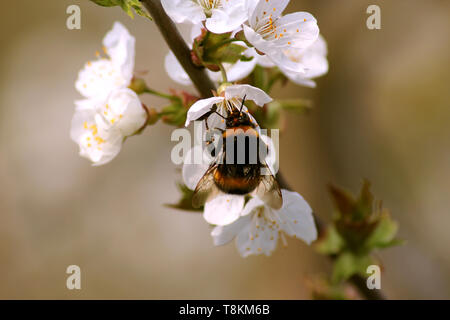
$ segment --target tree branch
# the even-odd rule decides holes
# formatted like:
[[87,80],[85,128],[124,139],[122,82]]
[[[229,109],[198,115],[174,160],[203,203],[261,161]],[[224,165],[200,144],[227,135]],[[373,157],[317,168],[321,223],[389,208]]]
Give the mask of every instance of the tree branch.
[[212,96],[212,90],[216,89],[214,84],[207,75],[205,68],[201,68],[194,65],[191,59],[191,53],[189,48],[174,24],[165,12],[161,4],[160,0],[141,0],[151,15],[154,21],[169,47],[175,55],[185,71],[191,79],[194,85],[203,98],[207,98]]
[[[190,50],[183,39],[172,21],[165,12],[161,4],[160,0],[141,0],[151,15],[169,47],[173,52],[182,66],[193,82],[195,87],[204,98],[212,96],[212,90],[216,89],[214,84],[209,78],[204,69],[199,68],[194,65],[191,60]],[[360,291],[361,295],[370,300],[382,300],[386,298],[381,290],[369,290],[366,285],[366,280],[360,276],[353,276],[349,281]],[[325,224],[315,215],[314,215],[318,230],[319,235],[325,233]],[[292,190],[279,171],[277,175],[277,179],[281,187],[287,189]]]

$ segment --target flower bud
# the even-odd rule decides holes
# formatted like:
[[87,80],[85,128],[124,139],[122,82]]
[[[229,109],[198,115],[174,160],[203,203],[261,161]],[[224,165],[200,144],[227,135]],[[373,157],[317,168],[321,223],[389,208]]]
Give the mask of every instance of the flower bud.
[[137,78],[133,77],[129,86],[130,89],[134,91],[137,95],[144,93],[147,88],[146,84],[144,80],[140,78]]

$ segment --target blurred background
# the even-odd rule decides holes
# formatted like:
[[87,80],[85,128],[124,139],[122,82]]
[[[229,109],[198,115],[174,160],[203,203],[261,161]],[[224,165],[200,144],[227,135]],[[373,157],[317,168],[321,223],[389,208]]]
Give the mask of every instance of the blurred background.
[[[123,22],[136,38],[136,71],[148,71],[145,78],[152,87],[161,91],[181,87],[168,80],[162,61],[168,50],[154,24],[138,16],[133,21],[118,8],[103,8],[86,1],[66,0],[36,1],[9,1],[8,10],[1,13],[0,90],[0,298],[63,299],[157,298],[190,299],[304,299],[311,297],[307,279],[330,271],[330,263],[302,242],[290,239],[288,248],[279,247],[270,258],[264,256],[241,258],[233,244],[217,248],[213,246],[209,228],[200,215],[167,208],[163,204],[178,202],[176,183],[181,175],[170,160],[172,128],[161,123],[128,140],[118,157],[108,165],[96,168],[78,155],[78,148],[69,138],[70,121],[74,110],[73,100],[81,98],[73,86],[78,72],[100,47],[102,38],[116,20]],[[272,96],[280,98],[305,97],[313,99],[315,108],[309,115],[291,114],[284,119],[285,130],[280,139],[281,169],[294,189],[303,195],[322,219],[330,221],[333,209],[325,185],[333,183],[357,192],[364,177],[372,182],[374,192],[400,224],[399,236],[407,241],[406,245],[386,250],[380,256],[384,264],[382,287],[390,298],[413,299],[450,299],[450,209],[450,36],[450,2],[446,0],[414,0],[380,1],[358,0],[332,1],[303,0],[291,2],[287,11],[308,10],[318,19],[322,33],[328,41],[330,70],[328,75],[318,80],[318,88],[313,90],[289,84],[285,88],[277,87]],[[381,6],[382,30],[366,29],[366,8],[373,2]],[[66,267],[72,264],[81,266],[82,289],[69,291],[66,287]],[[81,30],[68,30],[66,9],[71,3],[81,6]],[[164,100],[147,96],[143,99],[148,106],[161,107]]]

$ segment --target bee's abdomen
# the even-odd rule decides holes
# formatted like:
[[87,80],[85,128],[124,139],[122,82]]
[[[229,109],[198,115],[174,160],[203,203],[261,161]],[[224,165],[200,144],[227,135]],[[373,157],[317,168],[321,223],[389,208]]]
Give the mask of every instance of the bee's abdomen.
[[258,185],[260,181],[260,177],[259,173],[260,167],[259,165],[232,165],[222,164],[218,166],[218,167],[214,175],[214,180],[219,189],[226,193],[233,194],[246,194],[252,192]]

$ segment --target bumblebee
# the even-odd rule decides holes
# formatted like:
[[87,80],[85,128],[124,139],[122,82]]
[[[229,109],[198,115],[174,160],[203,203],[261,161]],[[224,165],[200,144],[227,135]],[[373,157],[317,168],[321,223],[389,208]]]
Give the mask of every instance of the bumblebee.
[[[266,148],[267,151],[267,146],[261,138],[255,123],[250,117],[247,111],[242,111],[245,100],[245,96],[239,109],[233,105],[231,111],[227,111],[227,117],[223,116],[215,110],[211,109],[211,113],[215,112],[223,118],[226,125],[225,130],[221,130],[221,148],[220,152],[215,152],[215,158],[212,162],[207,170],[196,186],[192,200],[193,207],[200,207],[206,202],[223,193],[239,195],[255,194],[267,204],[274,209],[280,209],[282,205],[282,195],[278,184],[267,165],[264,158],[261,154],[268,154],[265,152],[260,152],[260,148]],[[261,174],[264,170],[267,174]]]

